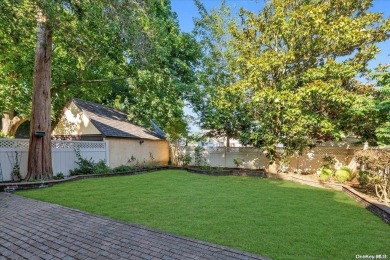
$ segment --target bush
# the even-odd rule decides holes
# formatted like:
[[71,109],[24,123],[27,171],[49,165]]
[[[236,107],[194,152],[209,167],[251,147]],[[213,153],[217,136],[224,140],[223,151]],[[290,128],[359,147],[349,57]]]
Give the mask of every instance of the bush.
[[237,168],[238,168],[242,166],[243,166],[244,160],[241,158],[233,158],[233,161]]
[[179,165],[183,166],[187,166],[191,163],[192,159],[191,155],[187,154],[180,154],[178,157],[178,161]]
[[371,190],[371,188],[369,184],[370,183],[370,179],[369,174],[365,171],[359,171],[359,173],[358,178],[357,178],[361,188],[367,189],[366,190],[366,191]]
[[134,166],[122,165],[117,167],[116,167],[112,169],[112,172],[123,172],[132,171],[136,168]]
[[323,167],[322,169],[321,167],[320,176],[320,180],[323,181],[328,181],[331,177],[333,175],[333,171],[331,169]]
[[95,168],[94,173],[99,174],[104,174],[111,173],[112,171],[112,169],[107,166],[105,162],[106,161],[100,160],[94,165]]
[[70,175],[72,176],[76,175],[95,174],[99,174],[108,173],[112,170],[107,166],[103,160],[101,160],[97,163],[92,160],[92,158],[88,159],[82,158],[79,150],[75,150],[77,160],[76,163],[79,167],[73,170],[70,170]]
[[336,171],[334,176],[337,182],[343,183],[350,179],[351,173],[351,172],[348,168],[344,167],[340,168],[342,169]]
[[362,150],[357,152],[355,156],[359,164],[360,170],[359,177],[359,181],[363,188],[367,189],[373,187],[379,200],[384,202],[388,204],[390,203],[390,150],[370,149],[372,150]]
[[57,173],[54,179],[64,179],[64,175],[61,171],[60,173]]
[[205,166],[206,164],[206,159],[204,155],[205,148],[201,146],[197,146],[194,151],[195,163],[196,166]]

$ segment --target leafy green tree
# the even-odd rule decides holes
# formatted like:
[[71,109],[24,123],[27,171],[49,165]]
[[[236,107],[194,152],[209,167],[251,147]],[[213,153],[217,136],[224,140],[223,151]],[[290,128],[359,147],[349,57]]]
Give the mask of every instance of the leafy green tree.
[[376,107],[378,111],[379,115],[379,119],[374,126],[376,126],[375,133],[377,138],[378,144],[383,145],[390,145],[390,78],[389,65],[385,66],[379,66],[373,76],[376,81],[378,88],[376,98]]
[[180,32],[176,14],[172,12],[171,8],[170,1],[155,1],[148,10],[148,16],[141,17],[141,24],[145,31],[150,31],[148,35],[152,47],[141,58],[134,57],[128,65],[131,72],[131,76],[124,84],[117,82],[111,93],[109,102],[118,108],[128,111],[130,120],[145,126],[150,126],[149,120],[153,120],[158,125],[169,135],[169,139],[173,141],[178,139],[186,134],[187,122],[185,118],[183,110],[184,106],[184,101],[190,97],[196,79],[194,71],[198,64],[198,58],[200,55],[200,50],[193,36],[189,34]]
[[[9,95],[1,96],[1,112],[22,116],[28,119],[30,115],[31,103],[28,93],[33,93],[33,101],[30,140],[34,140],[41,148],[30,145],[31,149],[38,152],[30,152],[30,156],[36,156],[31,166],[43,161],[45,170],[29,170],[28,179],[41,178],[51,178],[50,144],[50,119],[54,119],[65,103],[73,96],[130,110],[130,119],[140,123],[146,123],[146,118],[151,119],[162,126],[168,133],[179,134],[186,128],[182,110],[184,98],[193,79],[193,65],[196,61],[196,43],[190,36],[179,33],[175,15],[171,11],[169,1],[159,1],[155,0],[145,1],[130,0],[122,1],[52,1],[3,1],[0,36],[5,49],[15,46],[0,56],[2,73],[5,80],[0,82],[0,91]],[[36,141],[35,131],[46,131],[45,141]],[[15,33],[20,35],[18,45],[12,42]],[[37,70],[37,63],[39,59],[45,63],[41,70]],[[37,28],[44,28],[38,36],[45,40],[37,41]],[[35,87],[43,87],[39,95]],[[34,82],[32,77],[35,59]],[[50,113],[50,103],[55,113]],[[37,17],[41,17],[41,22],[37,23]],[[36,46],[36,54],[34,59],[34,46]],[[47,105],[44,110],[39,105]],[[7,30],[9,24],[12,30]]]
[[[337,0],[332,1],[326,0],[307,1],[303,0],[275,0],[267,2],[263,10],[257,14],[244,10],[240,11],[241,24],[229,26],[234,39],[232,42],[234,51],[238,54],[236,61],[230,65],[232,71],[238,75],[239,80],[225,91],[242,97],[240,103],[252,108],[248,111],[253,127],[242,135],[242,142],[269,150],[270,157],[278,156],[277,145],[283,143],[285,154],[301,151],[306,147],[314,144],[318,141],[338,140],[353,131],[363,139],[368,137],[366,121],[371,119],[367,112],[374,110],[370,96],[374,93],[374,89],[356,81],[355,77],[367,74],[367,62],[374,58],[379,48],[374,44],[388,38],[390,21],[383,19],[381,14],[368,12],[372,0],[349,1]],[[365,104],[366,111],[359,110],[360,104]]]
[[34,62],[34,47],[36,34],[32,33],[31,28],[35,28],[36,24],[33,19],[25,19],[25,17],[34,17],[35,13],[32,5],[28,3],[20,3],[17,8],[8,1],[2,1],[0,7],[0,67],[0,111],[2,115],[2,131],[5,136],[13,136],[18,126],[24,122],[29,118],[31,109],[31,94],[32,78]]
[[[195,27],[194,32],[202,48],[203,58],[197,74],[198,78],[198,84],[191,99],[193,107],[199,118],[201,128],[206,129],[209,137],[227,137],[227,146],[230,146],[230,138],[239,138],[240,130],[249,126],[249,122],[246,116],[246,107],[238,104],[240,100],[235,93],[223,91],[237,81],[237,74],[230,69],[229,64],[235,60],[235,54],[229,43],[231,37],[228,26],[235,20],[231,15],[230,8],[226,5],[226,1],[222,1],[219,7],[208,12],[200,0],[195,0],[201,18],[195,20]],[[219,103],[222,100],[228,101],[223,104]]]

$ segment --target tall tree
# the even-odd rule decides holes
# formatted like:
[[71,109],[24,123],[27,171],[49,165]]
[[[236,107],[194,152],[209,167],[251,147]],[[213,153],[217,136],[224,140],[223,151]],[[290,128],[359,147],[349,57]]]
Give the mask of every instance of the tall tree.
[[[131,23],[134,19],[129,18],[135,13],[133,8],[138,6],[137,1],[126,1],[109,3],[105,1],[62,2],[52,1],[36,1],[35,6],[37,10],[37,40],[35,52],[35,63],[34,70],[32,110],[30,129],[30,136],[27,180],[38,179],[50,179],[52,175],[51,148],[51,96],[52,48],[52,44],[57,48],[56,41],[53,42],[53,36],[57,34],[58,39],[59,55],[64,54],[61,49],[64,45],[69,46],[67,39],[77,47],[73,49],[76,54],[74,58],[67,53],[66,62],[62,63],[64,71],[66,68],[65,64],[75,58],[82,62],[80,72],[73,77],[77,79],[79,84],[83,80],[83,75],[95,58],[106,59],[115,64],[118,69],[123,62],[125,47],[129,42],[129,38],[134,34],[129,34],[126,27],[131,28]],[[52,89],[55,91],[59,88],[68,89],[72,81],[66,81]],[[96,76],[105,75],[98,67],[87,71]],[[98,27],[93,33],[82,29],[82,25],[91,28],[91,24]],[[82,51],[87,51],[87,58]],[[96,78],[92,81],[103,81]],[[96,69],[98,73],[94,74]]]
[[26,179],[50,179],[53,173],[51,155],[51,74],[52,52],[52,32],[46,14],[38,6],[36,15],[37,23],[37,39],[35,53],[35,61],[33,79],[32,111],[30,128],[29,149],[28,166]]
[[[24,115],[28,120],[31,103],[27,95],[17,96],[11,88],[31,94],[32,79],[28,80],[32,75],[34,60],[33,49],[36,29],[36,8],[42,11],[53,42],[51,52],[45,43],[39,46],[47,52],[45,57],[51,57],[52,63],[47,62],[43,71],[50,70],[52,77],[48,100],[51,96],[54,113],[48,114],[46,110],[41,110],[36,117],[34,111],[31,132],[32,139],[36,138],[35,132],[41,130],[50,136],[50,125],[46,122],[38,122],[37,118],[53,119],[67,101],[74,96],[88,100],[116,106],[129,111],[129,117],[136,122],[149,124],[149,118],[153,120],[174,136],[183,132],[186,123],[183,119],[183,100],[188,94],[190,86],[194,80],[193,72],[197,55],[196,43],[191,36],[179,32],[175,14],[171,11],[169,1],[161,0],[140,1],[136,0],[114,1],[101,0],[95,1],[29,1],[3,1],[2,10],[0,36],[5,36],[0,39],[12,48],[12,32],[24,33],[20,44],[13,48],[14,51],[0,54],[2,71],[8,81],[0,81],[0,92],[13,95],[0,97],[0,112],[14,111],[16,115]],[[28,179],[46,178],[50,176],[50,168],[43,176],[40,169],[29,171]],[[37,89],[43,85],[37,83],[43,77],[34,77],[34,107],[36,99],[41,97]],[[30,154],[31,165],[40,160],[34,157],[40,149],[32,146]],[[24,63],[19,62],[16,53],[28,61]],[[12,31],[7,30],[7,24],[11,24]],[[34,142],[39,146],[43,139]],[[22,103],[27,107],[22,110]]]
[[[207,130],[207,136],[214,137],[224,137],[227,141],[227,146],[230,146],[230,139],[239,137],[241,130],[249,126],[251,122],[247,121],[245,104],[240,105],[240,100],[235,93],[229,92],[224,92],[223,90],[233,85],[237,80],[237,74],[234,73],[229,66],[235,59],[235,54],[230,45],[231,36],[229,33],[229,24],[233,23],[234,19],[231,14],[230,8],[226,5],[226,1],[222,1],[219,7],[208,12],[201,1],[195,0],[201,18],[195,20],[195,27],[194,32],[201,47],[203,55],[202,62],[197,72],[198,80],[198,84],[194,94],[191,98],[193,109],[197,114],[199,118],[201,128]],[[227,102],[221,103],[224,99]]]
[[153,28],[148,35],[153,47],[149,49],[148,53],[144,53],[142,59],[135,59],[129,64],[132,69],[133,73],[132,77],[121,87],[121,91],[114,91],[115,98],[118,107],[128,111],[130,119],[135,122],[146,126],[150,126],[149,120],[153,120],[158,125],[169,135],[170,140],[175,140],[186,134],[187,123],[183,111],[185,100],[189,99],[196,79],[194,72],[197,66],[200,53],[199,48],[193,36],[189,34],[180,32],[176,14],[172,12],[170,2],[165,0],[163,1],[155,1],[148,10],[148,16],[141,19],[142,28]]
[[376,128],[375,133],[377,138],[378,144],[383,145],[390,145],[390,70],[389,72],[390,63],[385,66],[379,66],[373,75],[373,79],[378,83],[376,84],[378,88],[376,92],[376,106],[378,113],[379,118],[374,126]]
[[[341,139],[366,121],[368,116],[357,109],[361,103],[369,103],[370,96],[374,91],[372,87],[357,82],[355,77],[367,74],[367,62],[374,58],[379,48],[374,44],[388,38],[390,21],[383,19],[381,14],[367,11],[373,2],[369,0],[344,1],[340,0],[318,0],[314,1],[300,0],[275,0],[267,2],[263,10],[257,14],[244,10],[240,12],[241,24],[229,27],[234,38],[233,47],[238,54],[237,61],[232,65],[232,69],[240,78],[227,92],[241,95],[241,103],[246,103],[251,109],[249,113],[253,127],[242,136],[242,142],[269,150],[270,157],[276,157],[278,144],[283,144],[286,154],[301,151],[306,147],[314,144],[318,141],[335,140]],[[366,135],[356,132],[364,139]]]

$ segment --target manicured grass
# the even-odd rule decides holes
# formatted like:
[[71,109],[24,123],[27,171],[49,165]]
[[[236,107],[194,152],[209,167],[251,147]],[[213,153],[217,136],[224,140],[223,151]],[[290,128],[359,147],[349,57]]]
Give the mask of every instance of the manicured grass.
[[390,258],[390,226],[385,223],[341,192],[319,189],[290,182],[247,177],[238,177],[234,176],[222,177],[199,175],[177,170],[168,170],[133,176],[91,179],[57,185],[51,188],[19,192],[18,194],[28,197],[55,203],[109,217],[140,224],[178,234],[212,242],[276,259],[355,259],[356,255],[373,255],[386,254]]

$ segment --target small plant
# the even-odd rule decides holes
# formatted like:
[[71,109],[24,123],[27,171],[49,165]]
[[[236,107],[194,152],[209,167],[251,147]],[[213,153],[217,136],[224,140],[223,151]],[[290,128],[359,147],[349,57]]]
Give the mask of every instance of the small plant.
[[323,181],[327,181],[331,178],[333,174],[333,170],[332,170],[328,168],[323,167],[322,169],[321,167],[320,174],[320,180]]
[[335,157],[331,155],[326,155],[328,156],[324,156],[322,159],[324,163],[324,164],[321,166],[329,169],[333,169],[336,163],[337,162]]
[[241,168],[239,167],[243,166],[244,160],[240,158],[233,158],[233,161],[237,168]]
[[60,172],[55,175],[55,179],[64,179],[64,174],[61,172]]
[[19,161],[20,163],[20,157],[18,152],[16,150],[15,153],[15,157],[14,157],[12,169],[11,174],[13,182],[14,181],[21,181],[21,179],[20,166]]
[[201,146],[197,146],[196,148],[195,146],[195,155],[194,153],[195,165],[198,166],[204,166],[206,164],[206,160],[204,154],[205,148]]
[[136,159],[132,154],[127,163],[130,164],[134,162],[135,160],[136,162]]
[[151,163],[153,164],[155,159],[152,153],[150,152],[149,151],[149,155]]
[[76,163],[79,167],[73,170],[70,170],[70,175],[72,176],[76,175],[93,174],[98,174],[109,173],[111,169],[107,166],[103,160],[101,160],[97,163],[92,160],[92,158],[88,159],[83,158],[80,153],[80,152],[79,148],[75,150],[77,162]]
[[135,170],[135,167],[134,166],[122,165],[117,167],[116,167],[112,169],[112,172],[124,172],[131,171]]
[[112,171],[106,164],[104,160],[99,160],[95,165],[95,171],[93,171],[97,174],[104,174],[111,173]]
[[371,179],[371,178],[367,172],[365,171],[360,170],[358,174],[358,175],[357,179],[359,183],[361,188],[364,188],[366,191],[367,192],[370,190],[372,190],[372,187],[370,187]]
[[337,182],[343,183],[350,179],[351,175],[351,170],[347,167],[343,166],[345,167],[343,167],[335,172],[334,176]]
[[177,158],[178,164],[182,166],[187,166],[191,163],[192,159],[192,158],[190,154],[179,154]]

